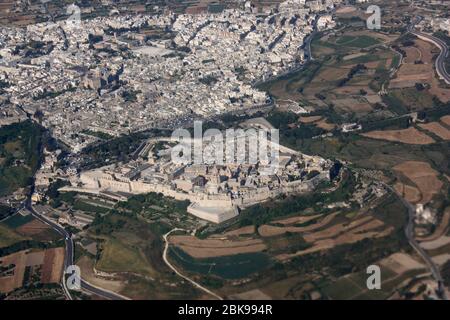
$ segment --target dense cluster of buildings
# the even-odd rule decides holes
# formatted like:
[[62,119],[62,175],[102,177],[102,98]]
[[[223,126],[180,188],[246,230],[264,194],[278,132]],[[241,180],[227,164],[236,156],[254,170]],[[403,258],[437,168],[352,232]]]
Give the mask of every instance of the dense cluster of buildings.
[[167,12],[165,14],[99,17],[77,23],[64,21],[39,23],[22,28],[2,27],[0,34],[0,77],[4,93],[1,100],[0,123],[15,122],[26,114],[39,117],[43,125],[51,130],[54,136],[66,144],[75,152],[96,141],[104,134],[114,136],[157,126],[179,126],[181,122],[196,117],[212,117],[222,113],[267,105],[271,99],[251,85],[256,81],[280,74],[305,62],[305,41],[319,23],[320,29],[335,26],[332,17],[323,14],[341,0],[312,1],[289,0],[263,13],[255,13],[251,5],[236,9],[229,9],[218,13],[186,14],[178,15]]
[[450,18],[434,18],[436,19],[431,19],[430,24],[430,25],[434,32],[435,31],[444,31],[448,33],[450,36]]
[[[106,194],[121,196],[135,194],[143,194],[153,192],[160,193],[178,200],[189,200],[192,204],[188,207],[188,212],[202,219],[217,223],[236,217],[239,208],[243,208],[284,195],[312,191],[321,182],[330,180],[330,170],[334,167],[334,162],[318,157],[308,156],[281,146],[275,171],[266,170],[270,164],[259,161],[253,164],[245,161],[241,163],[231,162],[225,162],[221,164],[196,164],[192,161],[184,164],[172,161],[171,154],[172,147],[168,144],[159,150],[154,147],[161,144],[152,139],[149,143],[148,153],[141,158],[127,163],[113,165],[89,171],[81,172],[78,180],[72,180],[72,186],[64,188],[60,191],[75,191],[100,195]],[[206,151],[210,144],[206,144],[203,147]]]
[[437,31],[445,32],[450,36],[450,20],[448,14],[448,9],[449,3],[445,0],[431,0],[427,1],[417,0],[410,0],[412,6],[416,8],[421,10],[420,16],[423,18],[418,27],[422,30],[428,32],[439,32]]

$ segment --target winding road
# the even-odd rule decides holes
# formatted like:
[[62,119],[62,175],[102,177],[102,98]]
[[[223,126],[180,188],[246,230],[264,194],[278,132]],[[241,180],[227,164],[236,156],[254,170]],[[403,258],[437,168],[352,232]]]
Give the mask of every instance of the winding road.
[[182,274],[169,262],[167,257],[169,246],[168,236],[172,233],[178,231],[186,231],[183,229],[182,229],[177,228],[173,229],[163,236],[165,242],[165,246],[163,254],[163,259],[167,266],[179,276],[192,284],[199,289],[219,300],[223,300],[223,298],[206,288],[201,285],[188,277]]
[[[48,225],[59,234],[64,237],[66,250],[65,249],[64,268],[64,274],[68,267],[74,264],[74,243],[71,234],[61,226],[51,220],[45,216],[39,213],[33,208],[31,200],[31,195],[34,191],[31,191],[30,194],[25,203],[25,208],[29,210],[33,216],[38,220]],[[105,299],[112,300],[126,300],[130,298],[128,298],[108,290],[97,287],[93,285],[82,279],[81,280],[81,289],[88,292],[96,295]],[[62,285],[66,296],[69,300],[73,300],[73,299],[66,285],[65,277],[63,275],[62,281]]]
[[419,244],[416,240],[414,236],[414,219],[416,210],[412,204],[410,203],[399,194],[397,192],[394,188],[386,184],[384,184],[386,188],[395,194],[399,198],[403,205],[407,208],[408,212],[408,222],[405,228],[405,234],[410,244],[419,255],[425,262],[438,285],[438,295],[444,300],[448,300],[446,293],[443,279],[440,272],[439,268],[436,264],[428,254]]
[[422,17],[417,17],[408,27],[408,32],[423,40],[431,43],[438,47],[441,51],[435,62],[435,67],[438,74],[441,79],[450,85],[450,75],[446,69],[446,63],[445,61],[449,54],[449,48],[447,44],[443,40],[436,37],[430,34],[425,33],[421,32],[415,30],[415,26],[422,20]]
[[438,47],[441,51],[435,62],[435,67],[438,74],[441,79],[450,85],[450,75],[446,69],[446,65],[445,61],[449,53],[449,49],[446,43],[442,40],[429,34],[419,32],[415,31],[411,31],[412,34],[425,41],[430,42]]

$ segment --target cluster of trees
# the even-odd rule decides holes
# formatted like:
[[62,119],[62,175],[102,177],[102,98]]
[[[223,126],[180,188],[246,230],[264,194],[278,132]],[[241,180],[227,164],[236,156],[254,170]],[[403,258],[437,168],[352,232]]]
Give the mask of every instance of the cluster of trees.
[[288,130],[282,131],[280,133],[280,138],[282,143],[286,144],[291,147],[296,148],[301,144],[302,140],[309,139],[326,133],[325,130],[314,125],[308,124],[301,124],[300,126],[292,128]]
[[[32,176],[39,166],[41,158],[41,154],[40,150],[43,139],[43,128],[29,121],[25,121],[0,128],[0,158],[2,161],[0,164],[0,195],[8,194],[14,191],[18,188],[29,186]],[[10,149],[14,146],[14,150]]]
[[91,47],[92,45],[100,42],[103,41],[103,37],[104,36],[100,35],[89,34],[88,36],[88,40]]
[[38,101],[38,100],[42,100],[48,98],[54,98],[59,96],[67,92],[75,92],[77,88],[75,87],[68,87],[68,88],[58,91],[48,91],[45,87],[43,92],[35,96],[33,96],[33,100]]
[[367,238],[353,244],[341,245],[327,251],[327,254],[315,253],[296,257],[284,267],[293,269],[305,273],[316,272],[326,269],[326,272],[334,277],[340,277],[350,273],[357,272],[364,270],[371,264],[389,255],[408,247],[408,243],[402,231],[401,230],[389,237],[374,239]]
[[407,55],[406,51],[402,49],[397,45],[393,45],[392,48],[398,52],[404,57],[407,57]]
[[8,206],[1,204],[0,205],[0,220],[1,220],[7,217],[12,214],[13,214],[14,210],[14,209]]
[[54,47],[54,45],[52,41],[47,42],[39,41],[35,41],[33,40],[28,43],[25,43],[17,45],[14,49],[12,53],[15,55],[19,55],[21,54],[25,57],[30,58],[34,58],[49,54],[53,51]]
[[96,137],[100,139],[105,140],[113,139],[114,137],[104,132],[98,131],[94,131],[87,129],[86,129],[81,132],[84,134],[85,134]]
[[298,121],[299,117],[295,114],[292,112],[284,112],[273,110],[275,111],[270,112],[266,118],[266,120],[270,122],[274,127],[279,129],[280,130],[284,130],[288,129],[290,124],[298,123]]
[[448,261],[442,266],[442,270],[441,271],[445,286],[450,287],[450,261]]
[[[57,208],[61,206],[64,202],[65,203],[71,206],[75,205],[76,197],[76,193],[74,192],[69,192],[61,193],[56,190],[56,193],[53,189],[53,188],[57,189],[59,187],[51,185],[52,191],[49,192],[51,193],[47,193],[50,199],[50,204],[53,208]],[[62,187],[66,184],[60,184],[61,188]]]
[[408,33],[404,35],[399,39],[401,41],[401,45],[405,47],[413,46],[414,45],[416,40],[419,39],[415,35],[411,33]]
[[363,129],[361,129],[365,132],[376,130],[387,129],[407,129],[410,125],[412,120],[410,116],[405,116],[403,117],[391,119],[377,120],[369,122],[369,121],[365,122],[361,122]]
[[127,102],[136,102],[137,100],[137,95],[141,93],[143,91],[137,90],[126,90],[122,92],[122,98]]
[[443,31],[438,31],[433,34],[433,36],[434,36],[441,39],[442,40],[448,45],[446,46],[450,46],[450,35]]
[[136,214],[141,212],[145,209],[155,206],[164,209],[164,211],[185,214],[190,201],[179,201],[165,196],[161,193],[150,193],[146,194],[136,195],[132,197],[126,202],[122,202],[118,204],[118,208],[126,209],[131,212]]
[[367,70],[367,67],[363,64],[357,64],[356,66],[352,67],[348,74],[346,78],[339,80],[338,85],[340,87],[344,86],[346,84],[359,72],[365,70]]
[[154,128],[152,129],[140,132],[136,132],[121,136],[101,143],[89,145],[82,150],[83,162],[81,166],[84,169],[94,168],[104,164],[105,159],[109,159],[111,164],[118,161],[127,162],[131,157],[133,152],[140,146],[142,142],[150,137],[159,136],[169,136],[172,131]]
[[218,79],[215,77],[211,75],[209,75],[199,79],[199,82],[206,85],[212,85],[218,82]]
[[[2,80],[0,80],[0,94],[2,94],[6,91],[4,89],[9,87],[10,85],[10,83],[6,81]],[[1,55],[0,58],[1,60]]]
[[294,148],[296,148],[300,144],[302,140],[307,139],[324,134],[326,131],[312,124],[304,124],[299,122],[299,116],[291,112],[272,111],[266,118],[274,127],[280,130],[280,139],[282,143]]
[[328,194],[324,194],[317,192],[310,194],[301,195],[285,198],[281,201],[259,204],[246,209],[242,211],[240,225],[242,226],[253,225],[258,226],[269,222],[277,218],[291,215],[311,207],[315,208],[318,212],[324,208],[321,204],[348,200],[351,195],[355,184],[355,179],[352,174],[347,173],[341,183],[339,188],[333,192]]
[[404,105],[402,101],[393,95],[387,94],[389,95],[383,95],[382,99],[385,104],[389,107],[389,109],[399,115],[405,114],[409,112],[408,107]]
[[87,146],[87,147],[83,149],[83,154],[88,160],[83,165],[84,168],[88,168],[95,167],[99,163],[103,164],[105,159],[110,159],[110,161],[127,161],[131,152],[137,149],[142,141],[148,138],[148,134],[137,132],[132,134],[119,137],[100,144]]
[[88,229],[92,230],[96,235],[109,235],[116,231],[123,229],[127,223],[126,219],[121,218],[119,213],[115,212],[110,215],[103,216],[99,214],[96,214],[95,218]]
[[52,248],[63,247],[64,245],[64,239],[59,240],[51,242],[41,242],[33,240],[26,240],[14,243],[11,246],[0,248],[0,257],[6,256],[23,250],[30,249],[47,249]]

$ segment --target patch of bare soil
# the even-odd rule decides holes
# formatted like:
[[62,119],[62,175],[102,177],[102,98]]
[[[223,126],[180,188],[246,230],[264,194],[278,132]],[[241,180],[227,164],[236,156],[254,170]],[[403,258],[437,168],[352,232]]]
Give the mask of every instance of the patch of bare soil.
[[404,143],[407,144],[413,144],[422,145],[431,144],[435,142],[432,138],[413,127],[409,127],[411,128],[400,130],[373,131],[366,133],[362,134],[363,136],[374,139],[384,140]]

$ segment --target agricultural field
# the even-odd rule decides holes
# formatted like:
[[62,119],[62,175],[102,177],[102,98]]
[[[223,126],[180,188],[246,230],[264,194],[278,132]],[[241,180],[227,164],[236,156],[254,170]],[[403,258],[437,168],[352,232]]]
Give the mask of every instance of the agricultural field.
[[24,250],[0,258],[0,293],[8,293],[14,290],[22,287],[33,286],[37,284],[42,284],[59,283],[62,277],[64,258],[64,248],[60,247],[37,251],[33,250]]
[[31,238],[37,241],[44,241],[42,242],[57,240],[61,238],[61,236],[55,232],[52,228],[45,224],[35,219],[29,214],[24,216],[20,214],[16,214],[3,221],[0,225],[2,224],[6,226],[21,236],[25,239]]
[[[329,279],[330,275],[346,275],[348,264],[357,270],[362,270],[366,259],[361,257],[363,253],[375,261],[395,252],[404,247],[402,228],[406,217],[406,212],[399,201],[387,195],[379,199],[370,198],[373,209],[365,211],[354,204],[352,199],[363,181],[346,172],[336,185],[325,186],[336,190],[328,194],[316,193],[264,204],[244,211],[235,222],[212,229],[208,227],[197,230],[197,237],[180,230],[168,237],[169,246],[168,259],[179,271],[225,297],[298,298],[309,294],[313,291],[321,292],[320,279]],[[181,219],[155,222],[152,216],[171,206],[181,214],[183,209],[174,202],[151,194],[146,196],[131,198],[129,202],[114,208],[106,215],[97,215],[93,223],[81,236],[87,239],[84,243],[97,243],[99,249],[96,254],[88,254],[86,250],[76,249],[77,263],[88,281],[98,285],[134,298],[208,298],[200,292],[170,272],[162,258],[163,242],[162,236],[170,230],[186,223]],[[317,261],[317,257],[323,255],[346,260],[341,263],[332,262],[329,258],[320,258],[315,278],[311,277],[312,264],[300,261]],[[326,205],[347,200],[351,206],[340,209],[327,209]],[[361,243],[374,241],[369,253],[362,249]],[[340,250],[352,251],[352,255],[342,255]],[[144,217],[142,213],[147,210],[153,210]],[[285,288],[275,292],[277,286]]]
[[450,140],[450,130],[449,130],[438,122],[430,122],[432,123],[420,124],[419,125],[420,127],[435,135],[437,135],[440,139],[445,140]]
[[426,250],[431,257],[434,262],[442,269],[444,273],[449,272],[444,268],[449,264],[450,258],[449,250],[450,248],[450,234],[449,230],[450,214],[450,207],[447,207],[445,210],[441,220],[434,231],[430,235],[424,236],[418,238],[420,242],[421,247]]
[[374,131],[362,134],[363,136],[374,139],[386,140],[388,141],[399,142],[407,144],[411,144],[424,145],[431,144],[435,142],[431,137],[421,132],[413,127],[409,127],[411,128],[400,130],[394,130]]
[[327,132],[330,132],[336,129],[336,125],[328,122],[328,121],[325,117],[325,119],[321,116],[312,116],[308,117],[300,117],[299,121],[304,124],[312,124],[316,127],[323,130]]
[[403,105],[407,107],[410,111],[416,111],[431,108],[434,104],[431,98],[436,97],[443,103],[450,102],[450,87],[442,85],[437,78],[434,68],[434,57],[439,53],[439,49],[431,44],[417,38],[404,41],[399,47],[403,54],[403,58],[401,66],[390,81],[389,86],[392,90],[390,94],[400,100]]
[[3,221],[2,223],[9,227],[14,229],[17,228],[18,228],[28,223],[33,221],[34,219],[31,214],[26,215],[16,214],[12,216]]
[[367,275],[365,272],[353,273],[340,278],[330,284],[325,285],[321,290],[324,296],[331,299],[346,300],[359,300],[386,299],[390,297],[396,289],[403,287],[416,276],[427,272],[424,265],[410,256],[403,253],[395,253],[388,257],[383,259],[375,264],[380,266],[382,283],[381,284],[381,290],[376,290],[372,291],[368,290],[366,285]]
[[[325,157],[342,159],[351,162],[353,168],[362,168],[372,170],[380,170],[385,177],[385,181],[389,181],[396,190],[412,203],[428,203],[434,207],[440,212],[440,203],[445,197],[449,189],[449,182],[448,178],[450,173],[449,150],[448,142],[429,131],[416,126],[409,129],[374,131],[359,135],[355,135],[327,137],[311,140],[304,140],[298,145],[302,151],[312,154],[319,154]],[[425,171],[421,169],[417,172],[410,171],[410,173],[417,176],[406,177],[399,169],[404,169],[417,161]],[[439,202],[429,202],[434,199]],[[419,169],[414,166],[410,167]]]
[[325,35],[313,41],[312,48],[314,60],[303,70],[262,85],[261,89],[269,92],[281,106],[286,101],[298,101],[302,105],[310,107],[316,110],[334,106],[335,111],[349,114],[355,114],[361,117],[373,112],[376,104],[382,102],[378,94],[386,80],[386,75],[396,62],[396,53],[379,45],[389,42],[391,38],[375,33],[348,28],[334,35]]
[[162,235],[166,233],[171,229],[170,220],[154,222],[150,220],[150,213],[144,217],[143,213],[147,210],[155,210],[155,214],[161,214],[160,210],[169,210],[171,204],[181,212],[182,208],[178,202],[152,194],[132,198],[127,202],[117,206],[104,215],[97,214],[95,219],[88,229],[80,235],[80,243],[87,243],[96,245],[99,249],[93,254],[87,251],[88,247],[82,250],[79,244],[76,250],[77,263],[88,280],[94,284],[136,299],[194,299],[201,293],[194,288],[172,274],[162,259],[163,245]]
[[443,182],[438,179],[439,173],[433,169],[431,167],[428,163],[420,162],[409,161],[398,165],[393,168],[394,170],[399,172],[406,177],[413,183],[413,187],[417,187],[420,192],[421,196],[419,203],[426,204],[430,202],[435,194],[437,194],[441,192],[443,186]]
[[146,260],[145,255],[138,250],[126,245],[115,238],[110,238],[102,246],[102,252],[100,260],[96,263],[96,268],[101,271],[111,273],[123,271],[138,273],[140,274],[154,276],[153,270],[149,266],[149,261]]
[[2,224],[0,224],[0,248],[7,247],[15,243],[19,242],[23,240],[26,240],[26,238],[22,236],[13,230],[6,226]]
[[9,195],[18,189],[29,186],[30,178],[37,169],[40,157],[40,150],[43,132],[41,127],[28,121],[1,127],[0,130],[0,196]]
[[445,116],[441,118],[441,122],[447,126],[450,126],[450,116]]
[[[178,234],[169,237],[170,246],[169,255],[170,261],[183,273],[199,281],[219,294],[235,298],[256,297],[263,299],[296,299],[314,296],[329,297],[321,290],[331,275],[348,274],[348,270],[357,269],[369,261],[382,259],[402,248],[409,248],[403,237],[403,228],[406,217],[406,211],[396,197],[388,196],[373,201],[372,210],[366,210],[353,206],[339,210],[326,210],[326,203],[350,198],[359,182],[351,179],[342,181],[340,188],[327,199],[322,198],[321,207],[313,205],[321,200],[315,197],[309,200],[306,196],[268,203],[241,213],[240,221],[210,234],[201,234],[200,240],[190,235]],[[350,251],[349,255],[342,255],[341,250]],[[368,241],[374,244],[361,246]],[[231,267],[238,263],[240,267]]]
[[[434,60],[439,50],[431,44],[411,36],[404,36],[404,18],[391,3],[383,1],[383,31],[379,33],[364,29],[365,11],[355,6],[344,6],[337,11],[338,30],[318,34],[312,42],[312,55],[314,59],[302,70],[265,83],[259,86],[274,97],[280,111],[288,112],[295,102],[311,113],[292,120],[292,116],[284,117],[286,125],[282,125],[280,121],[269,121],[280,130],[280,136],[283,143],[308,154],[317,154],[327,158],[349,161],[352,167],[376,170],[408,200],[414,203],[428,202],[442,215],[440,204],[448,192],[450,177],[448,136],[449,130],[448,87],[437,79],[434,69]],[[420,162],[430,167],[426,177],[415,177],[418,185],[395,168],[402,168],[402,164],[410,161]],[[260,227],[259,231],[277,234],[297,231],[302,235],[303,227],[276,224]],[[362,132],[343,134],[338,132],[339,124],[358,121],[363,127]],[[426,118],[413,124],[409,119],[408,114],[416,112]],[[405,14],[414,10],[406,5],[400,5]]]
[[190,256],[183,251],[175,247],[171,249],[170,254],[172,260],[184,270],[190,272],[201,275],[213,275],[223,279],[239,279],[247,277],[270,267],[271,263],[268,255],[264,253],[249,253],[235,254],[231,255],[197,259]]
[[[402,43],[399,39],[400,34],[388,34],[372,32],[362,28],[345,24],[339,31],[320,34],[313,40],[312,49],[314,60],[308,63],[303,70],[289,74],[260,85],[260,89],[267,91],[276,101],[281,110],[289,110],[291,104],[297,103],[316,116],[323,116],[314,124],[326,132],[330,132],[343,122],[382,120],[412,112],[426,110],[436,106],[435,95],[441,103],[446,103],[445,90],[434,75],[432,58],[435,48],[422,41],[417,44],[417,48],[410,48],[410,59],[420,55],[422,64],[411,63],[413,69],[423,68],[432,82],[431,87],[423,86],[417,81],[405,86],[398,87],[395,83],[406,83],[404,78],[408,73],[405,61],[410,61],[392,48]],[[413,78],[418,79],[414,73]]]
[[221,239],[199,239],[195,237],[178,235],[179,236],[171,236],[169,240],[171,244],[179,248],[194,258],[204,258],[224,256],[239,254],[260,252],[265,250],[267,248],[263,241],[257,239],[228,241],[225,242]]

